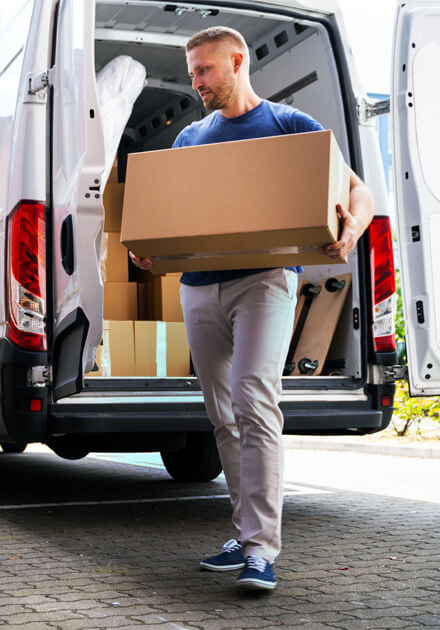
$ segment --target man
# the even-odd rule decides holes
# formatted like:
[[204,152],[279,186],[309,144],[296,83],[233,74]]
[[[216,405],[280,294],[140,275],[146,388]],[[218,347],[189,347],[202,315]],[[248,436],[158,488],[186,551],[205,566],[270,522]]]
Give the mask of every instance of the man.
[[[201,568],[216,571],[243,569],[236,583],[247,588],[273,589],[277,585],[272,565],[281,550],[281,534],[283,451],[282,439],[283,417],[278,405],[281,393],[281,378],[293,328],[298,268],[276,268],[210,272],[184,273],[181,280],[181,300],[193,362],[203,391],[206,407],[211,421],[228,486],[237,536],[225,544],[220,553],[201,562]],[[225,27],[212,27],[194,35],[186,45],[187,63],[193,87],[200,95],[206,108],[213,111],[209,116],[186,127],[178,136],[173,146],[178,147],[318,130],[323,128],[309,116],[291,107],[268,102],[257,95],[250,84],[248,47],[240,33]],[[350,209],[337,207],[343,224],[339,241],[326,247],[324,252],[335,258],[346,256],[351,252],[373,216],[373,199],[363,183],[352,171],[350,181]],[[151,259],[139,259],[131,253],[132,261],[143,269],[151,268]],[[197,195],[197,173],[194,173],[194,195]]]

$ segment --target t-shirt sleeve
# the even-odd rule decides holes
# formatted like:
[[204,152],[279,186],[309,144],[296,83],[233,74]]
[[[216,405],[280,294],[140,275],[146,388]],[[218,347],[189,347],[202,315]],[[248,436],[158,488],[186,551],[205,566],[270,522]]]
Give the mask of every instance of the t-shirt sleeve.
[[174,141],[172,148],[176,148],[180,147],[185,146],[184,138],[184,134],[185,130],[184,128],[177,136]]
[[291,133],[298,133],[315,131],[319,131],[325,129],[322,125],[309,115],[299,110],[294,110],[290,116],[289,125],[291,129]]

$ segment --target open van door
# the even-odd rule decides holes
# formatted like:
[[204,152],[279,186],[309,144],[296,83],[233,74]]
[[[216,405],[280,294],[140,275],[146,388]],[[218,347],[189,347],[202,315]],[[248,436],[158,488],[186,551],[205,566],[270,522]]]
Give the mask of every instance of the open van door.
[[392,99],[394,167],[403,304],[406,324],[406,340],[410,389],[411,395],[440,395],[440,144],[440,83],[438,79],[440,64],[440,0],[407,0],[399,2],[395,28]]
[[103,310],[103,287],[100,275],[99,264],[104,212],[102,202],[101,177],[104,167],[104,142],[96,93],[94,47],[95,2],[91,0],[60,0],[56,24],[54,64],[49,73],[49,83],[53,87],[51,132],[52,154],[52,198],[53,310],[54,323],[53,340],[53,400],[81,391],[84,373],[94,368],[96,351],[101,339]]

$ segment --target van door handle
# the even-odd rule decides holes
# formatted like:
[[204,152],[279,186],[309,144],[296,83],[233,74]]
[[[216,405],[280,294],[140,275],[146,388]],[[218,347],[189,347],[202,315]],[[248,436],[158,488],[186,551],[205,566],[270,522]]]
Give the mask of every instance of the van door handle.
[[74,268],[74,250],[73,227],[72,215],[68,215],[63,221],[61,229],[61,252],[62,264],[64,269],[68,275],[72,275]]

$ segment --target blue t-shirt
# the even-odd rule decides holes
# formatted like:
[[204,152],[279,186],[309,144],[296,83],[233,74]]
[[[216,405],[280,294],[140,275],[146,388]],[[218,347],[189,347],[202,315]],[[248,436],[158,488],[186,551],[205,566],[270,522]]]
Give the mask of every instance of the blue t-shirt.
[[[192,123],[181,131],[174,142],[173,147],[182,147],[275,136],[279,135],[323,130],[322,126],[310,116],[290,106],[262,100],[255,108],[239,116],[231,118],[226,118],[216,111],[201,120]],[[194,272],[186,272],[182,274],[181,283],[196,286],[206,285],[238,278],[268,270],[266,269],[242,269],[238,270],[229,270]],[[294,271],[302,271],[301,267],[288,267]]]

